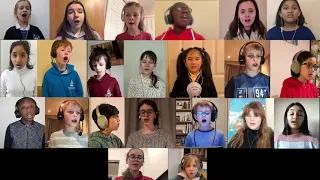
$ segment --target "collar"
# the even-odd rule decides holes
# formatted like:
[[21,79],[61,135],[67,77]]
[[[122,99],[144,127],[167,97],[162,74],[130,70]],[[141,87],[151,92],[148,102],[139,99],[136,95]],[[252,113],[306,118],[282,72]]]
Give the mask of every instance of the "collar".
[[[27,125],[26,125],[22,119],[22,117],[19,121],[24,125],[29,126]],[[33,119],[30,125],[34,125],[34,121]]]
[[21,27],[19,23],[17,22],[15,26],[17,28],[15,29],[24,30],[30,30],[30,24],[27,24],[29,25],[25,28]]
[[134,180],[142,180],[144,176],[143,176],[141,171],[139,171],[139,175],[136,177],[131,179]]
[[14,67],[13,70],[15,72],[19,73],[20,74],[24,72],[28,69],[26,66],[26,64],[22,69],[18,69]]

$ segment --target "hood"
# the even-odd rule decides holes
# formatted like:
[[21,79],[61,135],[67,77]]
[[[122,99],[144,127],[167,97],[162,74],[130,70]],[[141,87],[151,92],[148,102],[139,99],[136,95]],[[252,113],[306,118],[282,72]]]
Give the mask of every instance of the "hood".
[[[293,77],[292,77],[285,79],[283,83],[283,86],[289,88],[296,88],[302,86],[304,86],[304,84],[302,83],[297,79]],[[305,86],[306,84],[306,86],[310,84],[309,80],[308,82],[307,80]]]
[[[61,73],[59,69],[56,64],[57,63],[51,62],[52,66],[52,67],[49,71],[54,74],[59,75],[61,75]],[[66,64],[67,69],[66,73],[64,72],[63,74],[69,74],[73,72],[74,70],[74,65],[68,64]]]

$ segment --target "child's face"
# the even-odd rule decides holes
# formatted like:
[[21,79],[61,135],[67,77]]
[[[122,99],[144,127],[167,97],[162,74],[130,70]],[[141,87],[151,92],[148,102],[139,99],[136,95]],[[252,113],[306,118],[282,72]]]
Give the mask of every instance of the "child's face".
[[28,56],[23,46],[22,45],[18,45],[14,47],[11,53],[10,58],[11,56],[11,61],[14,67],[19,70],[20,69],[22,69],[27,64],[28,60]]
[[193,160],[189,163],[191,164],[189,164],[185,167],[185,171],[187,175],[189,178],[193,178],[197,175],[198,171],[198,168],[196,162],[195,164],[195,160]]
[[80,29],[82,27],[84,20],[85,14],[84,16],[84,11],[81,5],[79,4],[72,4],[68,7],[67,14],[67,19],[72,28]]
[[298,5],[295,1],[289,0],[285,2],[281,8],[280,14],[279,12],[281,18],[282,18],[284,22],[289,23],[296,23],[299,15],[300,17],[301,12]]
[[250,1],[245,1],[240,4],[239,7],[238,13],[240,21],[244,27],[246,29],[250,29],[255,20],[256,14],[256,10],[253,3]]
[[131,150],[126,161],[126,162],[128,165],[130,170],[135,171],[139,171],[139,170],[143,164],[144,159],[143,158],[143,154],[141,150],[135,149],[133,150]]
[[17,12],[16,16],[17,16],[19,21],[28,21],[28,19],[29,19],[31,15],[31,11],[29,3],[26,1],[22,1],[18,3]]
[[250,71],[258,71],[260,66],[261,61],[262,53],[261,51],[254,48],[247,47],[246,52],[245,50],[246,66]]
[[153,107],[146,104],[144,104],[140,107],[139,112],[139,114],[141,119],[144,124],[144,125],[148,126],[146,125],[153,125],[153,122],[156,117],[156,115],[154,109],[152,108]]
[[23,119],[27,121],[32,121],[34,119],[35,115],[35,111],[36,107],[35,103],[32,100],[26,99],[24,100],[20,103],[20,104],[18,108],[19,108],[19,112],[22,118]]
[[92,64],[94,69],[98,76],[102,77],[105,74],[106,70],[106,62],[104,57],[102,55],[99,60],[100,61],[92,61]]
[[195,115],[198,122],[200,126],[205,127],[206,127],[210,126],[211,118],[212,114],[211,114],[212,112],[210,107],[206,106],[198,106],[196,110],[196,115]]
[[300,73],[300,77],[301,77],[305,80],[311,80],[316,74],[317,69],[318,67],[316,62],[316,58],[315,57],[311,57],[309,58],[301,64]]
[[109,123],[108,127],[112,130],[115,131],[113,130],[118,130],[120,123],[119,115],[117,114],[112,116],[108,119]]
[[152,58],[151,60],[149,56],[144,56],[144,57],[140,62],[142,74],[147,75],[149,75],[150,76],[153,71],[153,70],[155,66],[155,63]]
[[69,104],[71,105],[69,105],[65,107],[63,107],[64,113],[64,120],[65,124],[67,127],[71,127],[76,128],[80,120],[81,110],[79,106],[77,105]]
[[187,27],[189,24],[191,20],[191,9],[184,3],[180,2],[180,3],[175,4],[173,8],[172,14],[173,24],[180,27]]
[[134,6],[130,6],[125,9],[125,13],[124,17],[126,26],[130,29],[138,28],[139,22],[140,24],[141,14],[141,9],[138,7]]
[[305,114],[303,110],[300,106],[292,106],[287,113],[287,115],[288,125],[289,125],[291,129],[299,130],[304,120],[305,116]]
[[252,110],[250,110],[250,112],[246,115],[245,120],[246,123],[249,128],[249,129],[254,130],[258,130],[260,127],[262,120],[260,116],[256,116]]
[[56,60],[58,64],[66,65],[69,61],[72,53],[71,47],[70,46],[66,46],[62,45],[58,47],[56,51],[57,51],[57,55]]
[[190,72],[194,74],[198,73],[199,71],[200,73],[202,62],[202,57],[199,51],[197,50],[191,50],[187,55],[186,59],[186,63],[185,63],[188,70]]

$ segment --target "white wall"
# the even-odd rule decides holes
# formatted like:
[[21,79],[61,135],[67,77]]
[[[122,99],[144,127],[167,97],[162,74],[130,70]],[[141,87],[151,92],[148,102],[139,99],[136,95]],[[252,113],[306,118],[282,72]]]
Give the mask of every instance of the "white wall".
[[124,98],[120,97],[113,97],[105,98],[91,97],[93,98],[89,98],[89,133],[91,133],[99,130],[99,129],[95,123],[92,118],[92,113],[96,106],[102,103],[105,103],[110,104],[116,107],[119,111],[120,126],[118,130],[117,131],[113,131],[112,133],[119,137],[125,145],[125,103]]
[[275,100],[275,108],[274,112],[275,122],[275,136],[276,136],[282,133],[284,126],[284,115],[285,111],[289,104],[296,102],[300,102],[304,107],[307,113],[308,119],[308,127],[311,134],[319,139],[319,99],[311,99],[305,98],[307,99],[297,98],[278,98],[276,99]]
[[152,51],[156,54],[157,58],[157,64],[153,71],[155,75],[159,76],[166,84],[166,42],[164,41],[125,41],[124,44],[124,62],[125,60],[124,71],[126,72],[124,75],[124,96],[128,98],[128,92],[129,82],[131,78],[140,74],[141,73],[140,66],[140,58],[141,54],[147,50],[151,50]]
[[[10,54],[10,50],[11,44],[18,40],[1,40],[1,73],[6,69],[9,67]],[[30,56],[30,64],[34,64],[34,68],[32,68],[36,71],[34,71],[36,74],[37,66],[37,40],[28,40],[29,43],[31,47]]]
[[[20,119],[16,118],[14,113],[15,109],[15,106],[16,102],[22,97],[1,97],[0,100],[0,107],[2,107],[4,108],[0,108],[1,119],[0,124],[0,148],[3,148],[4,146],[5,135],[8,125]],[[44,125],[45,125],[45,98],[41,97],[31,97],[37,102],[37,106],[40,108],[40,114],[35,116],[34,120]]]
[[[124,65],[118,65],[116,66],[112,66],[109,72],[109,70],[106,71],[107,74],[108,72],[109,76],[111,71],[111,76],[115,78],[118,82],[120,87],[120,92],[121,90],[122,97],[124,97],[124,84],[123,79],[124,69]],[[87,41],[87,76],[87,80],[89,80],[92,76],[96,75],[95,71],[92,71],[89,65],[89,61],[90,51],[91,45],[100,44],[109,41],[98,41],[94,40],[96,41]],[[86,94],[85,96],[87,96]]]
[[[38,27],[41,31],[45,38],[45,39],[49,39],[50,25],[50,19],[49,8],[50,4],[49,0],[29,0],[31,4],[32,9],[31,10],[31,15],[30,24],[31,24]],[[14,15],[14,8],[17,1],[16,0],[14,1],[2,1],[0,8],[0,19],[1,23],[0,32],[0,39],[3,39],[6,32],[8,28],[15,25],[17,21],[16,22],[16,18]]]
[[296,53],[303,49],[308,50],[310,50],[310,41],[308,40],[299,40],[298,42],[298,46],[296,46],[285,41],[279,40],[270,41],[270,86],[271,96],[269,97],[273,97],[275,98],[280,96],[283,81],[287,78],[291,77],[291,73],[290,69],[293,57]]
[[266,106],[265,110],[266,114],[267,123],[270,128],[274,129],[274,98],[266,98],[265,100]]
[[[154,179],[156,179],[165,172],[168,168],[168,149],[166,148],[141,148],[144,152],[145,160],[144,164],[141,168],[140,171],[146,176],[148,176]],[[118,160],[119,162],[119,167],[118,176],[121,176],[128,166],[126,163],[126,155],[130,148],[109,148],[108,151],[108,160]]]
[[[316,39],[320,39],[320,24],[318,23],[319,15],[318,11],[320,8],[319,0],[298,0],[299,3],[303,14],[307,23],[307,24],[304,25],[311,29],[316,38]],[[267,29],[268,29],[272,28],[275,24],[275,20],[277,11],[281,2],[282,1],[276,0],[268,0],[267,3],[267,11],[268,9],[267,16],[268,21],[267,24],[268,24]]]
[[[220,8],[219,15],[219,23],[220,21],[219,28],[219,39],[224,39],[224,35],[225,36],[231,22],[233,21],[237,3],[238,3],[238,0],[222,0],[224,1],[219,1],[219,10]],[[265,26],[267,26],[267,8],[264,7],[267,5],[267,1],[265,0],[256,0],[259,10],[259,17]]]

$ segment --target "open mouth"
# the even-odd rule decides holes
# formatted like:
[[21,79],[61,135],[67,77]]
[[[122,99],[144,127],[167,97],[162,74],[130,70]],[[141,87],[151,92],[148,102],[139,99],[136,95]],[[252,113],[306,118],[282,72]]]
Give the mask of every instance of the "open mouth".
[[255,63],[251,66],[256,67],[260,66],[259,65],[258,63]]
[[250,23],[252,21],[250,19],[246,19],[245,21],[246,23]]
[[146,71],[147,71],[151,70],[148,68],[143,69]]
[[27,114],[27,118],[32,118],[32,115],[31,114]]
[[133,163],[133,166],[139,166],[139,163],[135,163],[137,162]]
[[288,16],[287,14],[287,18],[293,18],[293,14],[289,14]]
[[207,121],[208,120],[204,119],[203,118],[202,123],[206,123]]
[[77,121],[78,120],[74,119],[73,118],[72,123],[77,123]]
[[189,19],[188,15],[182,15],[181,17],[183,21],[189,21]]
[[297,125],[298,123],[298,121],[293,121],[291,122],[293,125]]
[[68,61],[68,57],[66,56],[62,59],[66,62]]
[[22,68],[23,67],[22,64],[16,64],[14,65],[18,68]]
[[27,13],[23,13],[22,16],[23,17],[27,17]]
[[134,25],[136,23],[132,22],[129,22],[130,25]]
[[77,26],[78,25],[80,24],[80,20],[74,20],[74,22]]
[[251,126],[254,126],[256,124],[254,123],[250,123]]

